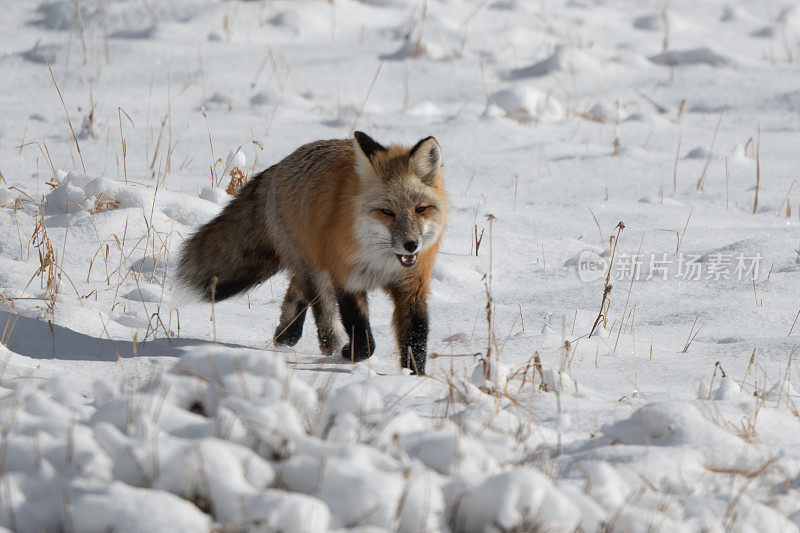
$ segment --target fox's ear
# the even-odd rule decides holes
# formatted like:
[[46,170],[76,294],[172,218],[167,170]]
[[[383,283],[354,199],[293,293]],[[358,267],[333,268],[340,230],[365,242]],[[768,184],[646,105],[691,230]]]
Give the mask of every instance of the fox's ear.
[[431,136],[421,140],[410,149],[409,156],[413,168],[422,181],[427,184],[431,182],[441,169],[443,165],[441,148],[435,138]]
[[354,131],[354,139],[356,162],[356,170],[359,175],[363,176],[376,175],[372,164],[372,159],[378,153],[386,150],[386,148],[366,134],[360,131]]
[[354,137],[359,147],[366,157],[371,159],[376,152],[384,151],[387,149],[382,145],[363,132],[359,131],[354,131]]

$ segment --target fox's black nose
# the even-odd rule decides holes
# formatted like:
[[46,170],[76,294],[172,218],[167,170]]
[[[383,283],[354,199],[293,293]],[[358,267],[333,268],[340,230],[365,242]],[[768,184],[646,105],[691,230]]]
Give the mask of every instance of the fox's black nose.
[[407,251],[412,253],[417,251],[418,246],[418,242],[416,241],[408,241],[404,243],[404,247]]

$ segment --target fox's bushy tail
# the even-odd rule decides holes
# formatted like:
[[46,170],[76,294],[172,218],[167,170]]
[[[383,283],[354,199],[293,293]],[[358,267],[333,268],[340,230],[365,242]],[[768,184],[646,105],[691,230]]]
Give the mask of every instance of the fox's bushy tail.
[[229,203],[217,217],[203,226],[185,243],[180,256],[177,275],[179,287],[206,301],[221,300],[242,292],[274,275],[280,268],[280,260],[267,234],[264,217],[260,210],[264,208],[257,199],[255,184],[251,182]]

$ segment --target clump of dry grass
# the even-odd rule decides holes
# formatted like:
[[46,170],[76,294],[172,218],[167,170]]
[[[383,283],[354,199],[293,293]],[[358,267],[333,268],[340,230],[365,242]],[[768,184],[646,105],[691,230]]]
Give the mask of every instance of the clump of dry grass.
[[246,178],[242,170],[235,166],[229,173],[230,181],[226,189],[226,193],[231,196],[236,194],[240,187],[241,187],[246,183]]
[[93,208],[90,212],[90,214],[95,214],[113,210],[119,208],[120,202],[115,198],[111,196],[106,193],[101,193],[99,197],[95,201]]
[[47,228],[44,213],[44,198],[42,198],[42,202],[36,224],[30,240],[31,244],[37,249],[39,260],[39,265],[36,271],[30,279],[23,290],[24,291],[36,277],[39,277],[40,284],[40,288],[44,290],[47,296],[48,308],[52,314],[58,292],[58,287],[56,269],[56,258],[52,242],[47,232]]

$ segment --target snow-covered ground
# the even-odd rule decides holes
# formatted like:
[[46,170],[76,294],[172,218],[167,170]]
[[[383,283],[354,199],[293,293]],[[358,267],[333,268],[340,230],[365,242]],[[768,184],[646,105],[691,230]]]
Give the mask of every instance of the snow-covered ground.
[[[15,531],[318,531],[356,527],[364,530],[553,531],[794,531],[800,523],[800,418],[797,394],[800,327],[800,158],[800,7],[790,0],[553,1],[523,0],[279,0],[255,2],[192,0],[58,0],[4,3],[0,39],[0,514],[0,527]],[[452,211],[432,286],[428,378],[401,373],[390,328],[390,303],[379,293],[370,298],[377,353],[356,366],[319,355],[312,325],[295,349],[277,352],[270,341],[287,281],[282,275],[239,298],[214,305],[177,305],[171,277],[181,241],[225,204],[232,169],[250,176],[309,140],[349,136],[355,127],[383,142],[413,143],[433,134],[443,146]]]

